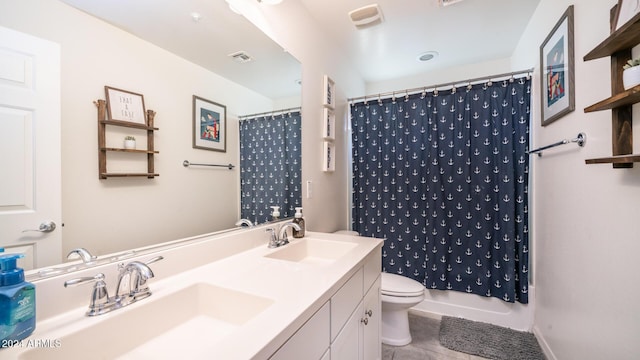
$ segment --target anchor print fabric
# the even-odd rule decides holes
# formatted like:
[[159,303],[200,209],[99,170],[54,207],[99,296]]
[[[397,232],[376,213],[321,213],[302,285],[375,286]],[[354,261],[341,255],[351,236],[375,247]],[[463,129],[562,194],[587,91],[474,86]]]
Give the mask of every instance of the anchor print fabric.
[[429,289],[452,290],[500,298],[508,302],[528,303],[528,155],[531,79],[524,78],[460,87],[445,91],[438,91],[351,104],[353,171],[353,229],[365,236],[385,238],[383,250],[383,270],[413,278]]
[[241,218],[248,219],[255,223],[262,223],[271,220],[271,206],[280,206],[281,217],[293,217],[295,213],[295,207],[301,207],[301,115],[299,111],[277,115],[272,115],[248,119],[240,121],[240,160],[241,182]]

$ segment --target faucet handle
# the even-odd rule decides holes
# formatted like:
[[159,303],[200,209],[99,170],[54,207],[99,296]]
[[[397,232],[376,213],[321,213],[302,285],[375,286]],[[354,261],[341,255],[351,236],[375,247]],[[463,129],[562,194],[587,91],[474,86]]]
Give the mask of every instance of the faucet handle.
[[269,233],[269,241],[268,248],[277,248],[279,245],[278,240],[275,229],[273,228],[268,228],[264,230]]
[[66,287],[79,285],[89,283],[95,283],[91,296],[89,307],[86,313],[87,316],[93,316],[103,314],[112,310],[115,303],[111,299],[108,294],[107,286],[104,280],[106,276],[102,273],[99,273],[93,277],[83,277],[65,281],[64,286]]

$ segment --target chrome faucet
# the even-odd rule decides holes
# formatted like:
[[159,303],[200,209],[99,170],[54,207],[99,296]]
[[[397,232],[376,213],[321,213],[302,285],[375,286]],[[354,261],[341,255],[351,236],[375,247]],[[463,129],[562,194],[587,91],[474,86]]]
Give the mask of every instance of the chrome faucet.
[[253,223],[249,220],[244,218],[239,220],[235,223],[235,226],[243,226],[252,227],[253,225]]
[[73,286],[88,283],[95,282],[92,292],[89,307],[86,313],[87,316],[92,316],[104,314],[122,307],[124,307],[152,295],[146,281],[154,276],[153,271],[149,268],[148,264],[164,259],[162,256],[156,256],[145,263],[138,261],[133,261],[125,265],[123,264],[119,265],[120,271],[117,284],[116,293],[114,297],[109,296],[105,280],[105,275],[100,273],[92,277],[85,277],[69,280],[64,283],[65,287]]
[[287,229],[290,227],[300,232],[301,228],[298,224],[291,222],[285,222],[279,229],[277,233],[273,228],[267,228],[266,231],[270,233],[270,238],[268,246],[270,248],[276,248],[285,245],[289,243],[287,233]]
[[94,262],[97,258],[96,256],[92,256],[90,252],[85,248],[80,247],[82,248],[76,248],[72,250],[68,253],[67,258],[70,259],[74,257],[76,255],[80,257],[84,264],[90,264]]
[[293,222],[285,222],[280,228],[278,234],[278,238],[281,245],[285,245],[289,243],[288,239],[287,230],[290,227],[296,230],[297,231],[301,231],[302,229],[299,225]]
[[146,282],[147,280],[154,277],[153,271],[144,263],[137,261],[133,261],[122,267],[120,271],[117,283],[115,299],[121,307],[142,299],[152,295]]

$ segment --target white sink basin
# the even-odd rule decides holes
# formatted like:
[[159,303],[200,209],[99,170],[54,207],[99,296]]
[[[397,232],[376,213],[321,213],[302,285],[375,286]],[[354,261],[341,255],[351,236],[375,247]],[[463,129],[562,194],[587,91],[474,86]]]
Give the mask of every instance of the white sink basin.
[[264,256],[270,258],[300,263],[317,264],[321,265],[331,263],[341,258],[358,245],[355,243],[320,239],[306,238],[299,240],[294,240],[289,244],[284,246],[270,254]]
[[[198,283],[182,290],[157,299],[151,297],[131,306],[128,311],[120,309],[108,314],[86,319],[88,321],[96,320],[95,324],[60,339],[61,346],[57,348],[38,348],[24,353],[19,359],[103,359],[126,358],[137,359],[184,358],[185,347],[206,347],[221,341],[236,329],[256,316],[273,304],[273,300],[203,283]],[[205,333],[206,343],[201,340],[194,344],[194,338],[202,339]]]

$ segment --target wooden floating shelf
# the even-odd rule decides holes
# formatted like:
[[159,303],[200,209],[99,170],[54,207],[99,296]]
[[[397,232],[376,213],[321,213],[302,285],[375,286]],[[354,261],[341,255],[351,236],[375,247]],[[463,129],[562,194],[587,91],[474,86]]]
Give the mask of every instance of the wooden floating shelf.
[[634,47],[638,44],[637,35],[640,31],[640,12],[618,29],[615,31],[608,37],[582,58],[586,61],[610,56],[621,50],[623,50]]
[[125,121],[109,120],[101,120],[100,123],[103,124],[108,125],[112,125],[124,127],[140,129],[147,130],[159,130],[159,128],[148,126],[145,124],[141,124],[130,122]]
[[105,179],[109,177],[146,177],[151,178],[159,176],[159,174],[155,173],[102,173],[100,174],[102,179]]
[[101,148],[102,151],[106,151],[123,152],[139,153],[148,154],[157,154],[160,152],[158,151],[154,151],[138,149],[133,149],[115,148]]
[[629,163],[640,162],[640,154],[629,154],[627,155],[619,155],[601,158],[585,159],[585,164],[625,164]]
[[584,113],[599,111],[604,110],[608,110],[616,108],[623,106],[630,105],[640,102],[640,85],[636,86],[623,92],[610,97],[584,109]]

